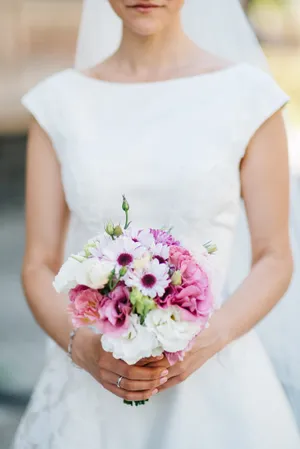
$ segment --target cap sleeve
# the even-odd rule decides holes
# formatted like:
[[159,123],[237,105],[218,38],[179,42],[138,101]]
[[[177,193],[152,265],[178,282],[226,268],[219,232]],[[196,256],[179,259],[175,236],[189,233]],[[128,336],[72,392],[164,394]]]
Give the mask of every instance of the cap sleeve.
[[58,97],[59,99],[59,93],[57,80],[58,74],[56,74],[42,81],[30,90],[22,97],[21,102],[25,108],[29,111],[48,135],[54,143],[58,134],[58,127],[60,111]]
[[244,127],[245,131],[244,135],[245,139],[244,146],[245,151],[251,139],[262,125],[273,115],[284,107],[288,102],[290,98],[278,85],[270,75],[261,70],[252,67],[245,80],[244,90],[244,98],[246,97],[244,112]]

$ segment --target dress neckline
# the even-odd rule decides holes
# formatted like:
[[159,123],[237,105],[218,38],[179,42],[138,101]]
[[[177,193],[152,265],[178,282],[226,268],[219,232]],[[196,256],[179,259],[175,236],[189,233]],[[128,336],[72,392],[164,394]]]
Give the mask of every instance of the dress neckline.
[[84,81],[96,84],[108,86],[125,87],[159,86],[163,86],[167,84],[179,84],[188,81],[203,79],[211,78],[220,75],[224,74],[229,73],[236,70],[242,66],[246,65],[246,63],[236,63],[222,69],[184,77],[172,78],[164,80],[153,81],[135,82],[117,82],[94,78],[84,74],[84,73],[74,68],[66,69],[80,78]]

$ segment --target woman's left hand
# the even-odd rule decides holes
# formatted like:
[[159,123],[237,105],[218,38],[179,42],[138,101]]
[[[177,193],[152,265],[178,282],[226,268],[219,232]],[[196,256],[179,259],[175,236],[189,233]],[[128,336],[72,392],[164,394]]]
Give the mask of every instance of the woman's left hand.
[[172,387],[184,381],[192,374],[207,362],[211,358],[226,346],[227,342],[225,336],[221,331],[221,328],[218,324],[218,319],[213,319],[209,328],[206,329],[197,337],[191,350],[187,352],[182,362],[178,362],[171,367],[166,357],[160,361],[149,363],[148,367],[160,367],[168,369],[169,373],[167,382],[159,388],[159,392]]

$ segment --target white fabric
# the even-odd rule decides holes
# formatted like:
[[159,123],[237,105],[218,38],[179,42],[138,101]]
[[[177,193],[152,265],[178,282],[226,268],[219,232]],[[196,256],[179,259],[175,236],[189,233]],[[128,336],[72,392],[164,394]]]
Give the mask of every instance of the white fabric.
[[[245,63],[215,73],[164,82],[132,84],[110,83],[91,79],[71,69],[55,75],[39,85],[23,98],[23,102],[49,134],[61,165],[63,185],[71,214],[71,221],[65,254],[78,250],[88,238],[102,228],[108,218],[117,221],[121,219],[120,203],[122,194],[126,193],[131,206],[131,216],[136,226],[172,226],[177,237],[192,249],[211,238],[218,246],[218,263],[225,283],[239,209],[240,182],[239,164],[250,138],[265,120],[286,103],[287,97],[267,74]],[[28,409],[17,432],[14,449],[153,449],[300,449],[300,439],[287,401],[256,334],[252,332],[230,345],[182,384],[154,397],[145,407],[127,408],[121,400],[105,390],[89,375],[72,367],[66,355],[54,345]]]

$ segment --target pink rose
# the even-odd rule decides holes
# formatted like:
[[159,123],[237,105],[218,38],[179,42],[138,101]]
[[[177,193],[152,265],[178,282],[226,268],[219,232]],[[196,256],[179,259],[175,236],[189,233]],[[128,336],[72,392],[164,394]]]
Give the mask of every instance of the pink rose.
[[188,250],[182,247],[178,246],[171,246],[169,252],[169,260],[171,264],[175,266],[176,269],[180,269],[180,265],[186,260],[191,260],[192,257]]
[[129,295],[129,290],[124,285],[120,285],[106,297],[104,299],[99,310],[100,317],[97,323],[97,327],[101,333],[106,334],[117,335],[121,335],[129,328],[130,322],[129,316],[132,310]]
[[68,307],[68,311],[71,313],[73,325],[76,327],[80,327],[90,325],[94,325],[99,319],[99,307],[102,301],[102,295],[96,290],[91,289],[83,286],[78,286],[70,291],[70,298],[71,302]]

